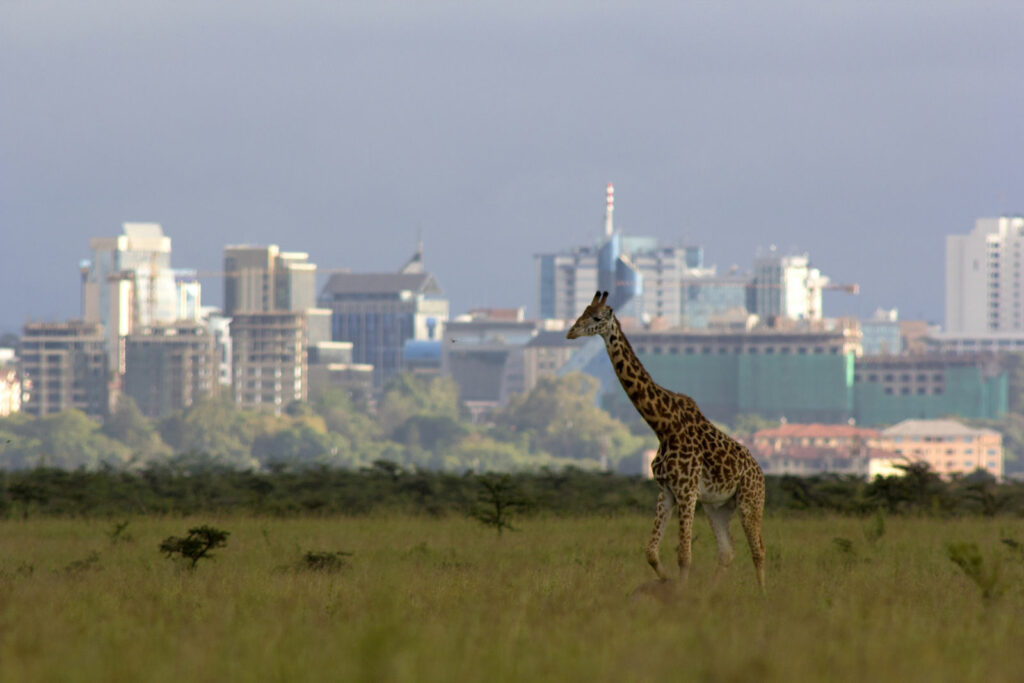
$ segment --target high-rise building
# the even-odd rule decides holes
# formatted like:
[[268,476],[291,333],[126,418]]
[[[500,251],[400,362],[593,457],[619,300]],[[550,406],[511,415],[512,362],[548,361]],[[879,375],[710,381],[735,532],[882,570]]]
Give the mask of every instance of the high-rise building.
[[1022,253],[1024,249],[1024,217],[977,218],[974,229],[966,235],[951,235],[946,237],[946,333],[952,335],[968,335],[980,337],[997,333],[1024,334],[1024,281],[1021,274]]
[[418,251],[398,273],[337,273],[331,276],[320,295],[319,306],[332,312],[332,340],[353,342],[353,363],[370,364],[374,366],[374,386],[379,387],[403,368],[403,350],[408,340],[440,340],[449,315],[450,304],[434,277],[423,270],[422,251]]
[[234,313],[230,325],[232,348],[232,393],[236,404],[244,408],[271,410],[278,415],[288,403],[308,399],[307,364],[307,313],[294,311],[273,311],[269,312]]
[[33,416],[41,416],[72,409],[77,409],[92,417],[104,418],[108,411],[108,363],[106,338],[101,324],[82,321],[70,321],[58,323],[32,322],[25,324],[19,352],[19,371],[22,381],[22,411]]
[[134,400],[143,414],[152,417],[162,417],[176,410],[189,407],[202,396],[211,394],[218,384],[218,361],[214,336],[204,325],[194,322],[181,322],[147,327],[125,338],[125,374],[123,380],[123,392]]
[[0,417],[7,416],[13,413],[20,412],[22,395],[21,386],[21,381],[17,368],[17,358],[13,348],[0,348]]
[[113,237],[99,237],[90,239],[91,258],[81,263],[82,291],[82,320],[102,324],[107,338],[107,351],[111,367],[118,376],[124,372],[123,338],[140,327],[186,319],[197,320],[200,301],[200,287],[195,271],[177,271],[171,268],[171,240],[157,223],[123,223],[121,236]]
[[822,291],[830,281],[818,269],[811,266],[808,254],[784,256],[775,252],[774,245],[766,255],[756,257],[754,266],[753,291],[753,312],[766,322],[779,317],[797,320],[822,320]]
[[231,317],[237,312],[303,311],[315,306],[316,292],[315,285],[316,265],[308,262],[308,254],[303,252],[280,252],[278,245],[254,246],[246,245],[226,246],[224,254],[224,315]]

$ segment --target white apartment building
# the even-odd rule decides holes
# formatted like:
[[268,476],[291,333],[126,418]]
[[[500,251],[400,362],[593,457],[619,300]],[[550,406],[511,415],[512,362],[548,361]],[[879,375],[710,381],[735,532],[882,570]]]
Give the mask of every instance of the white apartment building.
[[1024,335],[1024,285],[1021,274],[1021,262],[1024,249],[1024,218],[1020,217],[977,218],[973,231],[965,235],[951,235],[946,237],[946,335],[977,338]]

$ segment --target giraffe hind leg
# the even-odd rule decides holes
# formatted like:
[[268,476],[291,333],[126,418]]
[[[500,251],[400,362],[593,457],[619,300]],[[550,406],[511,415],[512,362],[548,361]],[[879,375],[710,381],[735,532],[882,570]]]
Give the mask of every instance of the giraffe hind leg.
[[765,554],[765,548],[762,538],[763,492],[761,496],[745,496],[739,503],[739,508],[742,524],[750,549],[758,580],[762,593],[765,589],[765,574],[764,570]]
[[707,516],[718,547],[718,563],[715,576],[716,583],[731,564],[735,556],[735,552],[729,528],[730,522],[735,506],[731,501],[721,506],[715,506],[704,504],[704,509]]

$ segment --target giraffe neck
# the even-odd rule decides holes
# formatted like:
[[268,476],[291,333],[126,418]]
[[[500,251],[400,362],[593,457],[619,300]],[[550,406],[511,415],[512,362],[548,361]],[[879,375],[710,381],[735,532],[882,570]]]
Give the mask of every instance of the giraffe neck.
[[639,360],[624,334],[618,320],[613,317],[614,327],[602,334],[612,365],[625,392],[641,416],[656,432],[664,416],[658,407],[659,397],[667,391],[655,383],[650,375]]

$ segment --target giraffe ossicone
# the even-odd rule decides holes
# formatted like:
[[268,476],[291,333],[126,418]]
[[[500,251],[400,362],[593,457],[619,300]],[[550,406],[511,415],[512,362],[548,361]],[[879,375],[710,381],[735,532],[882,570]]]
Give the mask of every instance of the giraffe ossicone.
[[692,398],[669,390],[655,383],[634,352],[611,308],[607,304],[608,293],[599,291],[567,333],[569,339],[594,335],[602,337],[620,384],[641,416],[657,435],[659,446],[651,467],[659,489],[654,527],[646,552],[648,562],[661,579],[668,579],[659,557],[659,546],[674,507],[678,509],[679,521],[678,563],[681,583],[687,580],[691,557],[692,528],[696,504],[700,500],[707,515],[718,546],[717,579],[732,562],[735,555],[729,529],[730,516],[738,509],[761,589],[765,587],[764,568],[765,552],[761,532],[765,495],[764,474],[747,448],[720,430],[704,416]]

